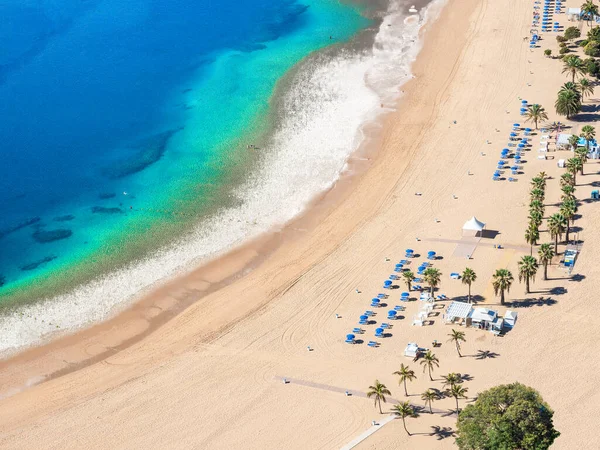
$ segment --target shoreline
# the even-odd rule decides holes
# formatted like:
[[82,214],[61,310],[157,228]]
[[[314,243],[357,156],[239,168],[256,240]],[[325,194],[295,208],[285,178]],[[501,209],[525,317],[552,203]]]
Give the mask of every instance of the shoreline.
[[[405,434],[401,420],[387,420],[363,395],[376,378],[391,389],[390,401],[406,400],[421,407],[420,394],[430,388],[443,389],[442,375],[453,372],[464,374],[468,399],[458,400],[462,408],[490,387],[517,381],[537,390],[554,411],[554,422],[561,435],[554,445],[558,450],[600,446],[593,424],[600,397],[594,388],[600,377],[581,355],[600,351],[592,309],[600,273],[593,255],[600,253],[600,240],[591,238],[600,216],[599,203],[583,200],[600,180],[599,161],[589,161],[577,187],[580,217],[575,220],[585,241],[571,278],[554,262],[549,268],[549,280],[536,279],[529,294],[517,279],[519,259],[531,251],[522,238],[528,215],[529,180],[543,170],[549,177],[546,191],[548,215],[558,211],[560,169],[555,161],[536,158],[537,132],[515,182],[491,180],[497,155],[516,122],[523,122],[518,109],[522,98],[546,106],[550,122],[558,119],[551,107],[564,78],[558,61],[543,57],[543,47],[531,50],[523,38],[529,31],[532,1],[449,0],[437,21],[425,31],[424,46],[412,69],[415,76],[405,87],[400,109],[387,117],[372,148],[378,152],[362,175],[350,181],[349,194],[314,218],[317,224],[309,231],[301,227],[275,236],[288,238],[256,267],[191,305],[142,340],[96,363],[5,398],[0,413],[1,444],[13,448],[84,446],[88,448],[341,448],[371,429],[373,419],[386,424],[357,446],[356,450],[405,448],[443,450],[452,447],[457,417],[447,411],[458,407],[452,397],[436,400],[433,413],[406,421],[412,436]],[[343,341],[376,292],[388,292],[388,307],[399,303],[400,290],[382,291],[382,285],[407,247],[422,255],[433,249],[440,257],[433,263],[443,274],[437,291],[455,300],[464,298],[468,288],[448,275],[470,267],[478,274],[472,288],[478,303],[505,313],[506,308],[518,311],[516,327],[500,337],[472,327],[466,329],[461,358],[447,338],[452,328],[440,317],[449,301],[436,301],[434,313],[424,327],[411,324],[421,305],[417,298],[404,304],[405,310],[374,349],[366,345],[376,331],[372,323],[364,327],[356,346]],[[107,331],[102,346],[90,339],[71,352],[55,350],[38,369],[61,363],[68,365],[118,346],[121,339],[145,328],[146,318]],[[223,267],[218,266],[158,297],[148,315],[223,281]],[[420,366],[401,354],[408,342],[426,346],[435,340],[440,365],[430,379]],[[487,224],[487,229],[497,231],[465,256],[460,249],[463,222],[473,216]],[[516,276],[505,306],[498,306],[491,280],[498,268],[509,269]],[[3,386],[36,371],[36,364],[11,367],[0,376]],[[416,372],[406,398],[395,374],[402,362]],[[241,267],[259,254],[251,250],[231,260]],[[543,34],[542,46],[557,47],[553,34]],[[552,241],[544,225],[539,242]],[[375,323],[385,319],[385,310],[376,310]],[[560,151],[549,155],[564,159],[570,152]],[[555,375],[577,373],[569,381]],[[576,131],[582,123],[568,122]]]
[[[199,263],[192,269],[158,281],[143,290],[131,301],[106,320],[92,324],[76,331],[63,333],[32,347],[26,347],[0,360],[0,369],[4,374],[10,366],[36,364],[41,356],[47,358],[50,354],[67,352],[77,360],[57,369],[54,361],[44,367],[53,367],[52,373],[36,374],[32,378],[39,382],[53,379],[95,363],[137,343],[159,328],[186,309],[206,297],[256,269],[279,248],[289,242],[300,239],[343,202],[347,201],[352,192],[378,156],[384,137],[382,132],[402,109],[403,95],[398,95],[393,105],[380,105],[385,110],[361,125],[362,139],[358,146],[350,153],[338,178],[328,189],[319,193],[307,204],[301,213],[283,225],[275,225],[259,235]],[[97,346],[108,338],[112,343],[115,329],[129,329],[132,323],[136,323],[133,335],[128,331],[120,344],[107,346],[104,352],[80,359],[79,351],[71,349],[93,340]],[[419,31],[419,43],[417,59],[423,48],[423,35],[435,22],[447,2],[443,0],[435,0],[427,4],[427,17]],[[161,301],[161,297],[172,297],[171,292],[182,285],[196,285],[198,280],[205,278],[215,281],[201,281],[191,295],[186,295],[173,301]],[[293,78],[300,68],[296,67],[278,83],[276,90],[284,89],[288,78]],[[17,385],[0,392],[0,398],[19,392],[21,388]],[[397,88],[407,89],[412,80],[408,80]],[[359,33],[372,33],[376,35],[376,30],[366,29]],[[356,45],[351,41],[341,45],[352,47]],[[28,380],[23,380],[22,386],[31,386]],[[281,95],[276,95],[275,99],[281,99]],[[332,51],[328,48],[319,51]],[[417,63],[413,60],[411,68]]]

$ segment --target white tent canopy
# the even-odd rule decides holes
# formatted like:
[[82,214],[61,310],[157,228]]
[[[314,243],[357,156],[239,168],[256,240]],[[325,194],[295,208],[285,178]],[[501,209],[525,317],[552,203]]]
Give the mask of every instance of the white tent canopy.
[[471,304],[463,302],[453,301],[448,307],[446,313],[446,320],[451,321],[455,319],[466,319],[471,312],[472,308]]
[[480,221],[474,216],[466,222],[463,226],[463,230],[466,231],[478,231],[476,232],[482,231],[485,227],[486,224]]
[[477,323],[482,322],[487,322],[491,323],[495,320],[497,316],[497,312],[486,308],[481,307],[473,310],[471,316],[472,321]]

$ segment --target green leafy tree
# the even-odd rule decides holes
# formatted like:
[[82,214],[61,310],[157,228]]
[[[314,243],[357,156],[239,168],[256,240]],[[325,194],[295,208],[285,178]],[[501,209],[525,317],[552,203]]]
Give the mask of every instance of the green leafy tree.
[[574,186],[574,184],[575,184],[573,175],[569,172],[567,172],[562,175],[561,174],[560,183],[561,188],[567,185]]
[[432,296],[435,288],[440,284],[441,278],[441,273],[437,268],[428,267],[423,273],[423,278],[430,287],[430,292]]
[[548,230],[552,239],[554,239],[555,244],[554,249],[555,254],[559,253],[558,252],[558,241],[562,236],[566,229],[566,219],[561,213],[556,213],[551,216],[548,220]]
[[552,248],[551,244],[545,243],[540,246],[538,252],[539,262],[543,265],[544,269],[544,280],[548,280],[547,271],[548,265],[551,263],[552,259],[555,255],[554,249]]
[[429,406],[430,412],[430,414],[433,414],[432,407],[432,402],[439,399],[439,396],[437,392],[430,389],[427,389],[426,391],[421,394],[421,398],[425,403],[425,407]]
[[586,73],[591,76],[597,76],[600,72],[600,66],[596,60],[594,58],[590,57],[591,58],[586,58],[583,63],[584,64],[584,68]]
[[530,212],[535,211],[539,212],[542,216],[543,215],[545,211],[545,207],[542,201],[538,200],[532,200],[530,203]]
[[543,400],[539,393],[533,389],[518,383],[507,385],[501,385],[490,389],[479,394],[476,401],[466,406],[459,414],[457,425],[457,435],[456,444],[460,450],[473,450],[477,449],[498,450],[516,449],[529,450],[547,450],[560,434],[553,426],[553,411]]
[[463,272],[461,277],[462,283],[467,285],[468,287],[468,302],[471,303],[471,287],[472,283],[476,281],[477,277],[477,276],[474,270],[470,268],[466,268]]
[[448,342],[454,342],[456,347],[457,352],[460,358],[462,355],[460,351],[461,349],[461,342],[466,342],[465,332],[453,329],[452,330],[450,334],[448,334],[449,338]]
[[376,379],[374,385],[370,386],[367,394],[367,398],[374,398],[375,407],[379,406],[380,415],[382,413],[381,402],[387,403],[386,395],[391,395],[391,393],[384,384],[381,383]]
[[413,272],[411,271],[404,271],[402,274],[402,278],[404,281],[409,291],[411,290],[412,283],[415,277]]
[[587,36],[588,40],[591,40],[600,41],[600,27],[597,26],[592,28],[587,32]]
[[545,50],[544,51],[544,55],[547,57],[551,57],[552,51],[551,49],[547,49]]
[[415,380],[416,378],[414,371],[407,366],[401,363],[401,368],[397,371],[392,374],[399,376],[399,384],[404,384],[405,396],[408,396],[407,387],[406,382]]
[[582,100],[582,104],[586,96],[590,96],[593,95],[594,91],[594,87],[590,81],[586,78],[582,78],[579,82],[578,85],[579,91],[581,94]]
[[455,398],[456,402],[456,413],[458,416],[459,412],[459,404],[458,402],[459,398],[467,398],[466,394],[468,390],[468,388],[466,388],[460,384],[453,384],[447,392],[447,394]]
[[409,436],[411,435],[406,426],[406,418],[409,417],[413,418],[418,417],[418,415],[408,401],[399,404],[393,405],[392,410],[394,414],[402,419],[404,428],[406,432]]
[[545,108],[538,104],[533,104],[528,107],[526,115],[526,122],[534,122],[536,131],[538,128],[538,122],[548,120],[548,116],[545,110]]
[[537,210],[530,210],[529,219],[529,226],[538,229],[538,235],[539,233],[539,227],[541,226],[543,218],[541,213]]
[[427,369],[431,381],[433,381],[432,374],[434,367],[439,367],[439,361],[435,354],[434,355],[429,349],[422,358],[420,363],[423,367],[423,373]]
[[600,43],[597,41],[590,41],[586,43],[587,44],[583,47],[584,49],[584,54],[591,57],[596,57],[600,55]]
[[530,197],[532,201],[536,200],[541,201],[543,202],[545,198],[545,193],[544,189],[541,189],[535,188],[530,191]]
[[571,41],[580,37],[581,36],[581,32],[578,27],[572,26],[566,29],[564,33],[564,37],[568,40]]
[[589,152],[589,147],[590,141],[594,139],[595,137],[595,130],[593,126],[589,125],[586,125],[582,127],[582,128],[580,136],[584,138],[586,141],[586,148]]
[[[580,159],[583,165],[587,162],[588,158],[588,149],[584,147],[578,147],[575,151],[575,153],[576,157]],[[582,168],[582,175],[583,173],[583,166]]]
[[583,164],[580,158],[575,157],[567,160],[566,165],[567,170],[573,175],[574,185],[576,185],[576,176],[577,172],[583,170]]
[[514,280],[512,273],[506,269],[497,269],[493,276],[493,286],[495,295],[498,295],[500,292],[501,304],[504,304],[505,300],[505,292],[509,292],[512,284]]
[[531,280],[535,281],[535,276],[537,272],[538,268],[538,263],[536,259],[532,256],[523,256],[521,260],[518,263],[518,268],[519,282],[525,281],[526,289],[526,293],[529,294],[530,292],[530,282]]

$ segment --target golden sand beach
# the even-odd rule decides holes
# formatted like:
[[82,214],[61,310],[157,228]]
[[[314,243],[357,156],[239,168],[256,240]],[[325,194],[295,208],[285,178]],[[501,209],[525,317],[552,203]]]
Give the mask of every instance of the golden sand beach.
[[[523,237],[527,222],[529,181],[541,170],[549,175],[546,204],[557,204],[560,200],[558,159],[568,157],[568,151],[548,153],[555,159],[539,160],[534,146],[515,183],[490,179],[514,122],[524,123],[518,112],[521,98],[546,106],[551,120],[563,120],[552,112],[557,90],[566,79],[559,61],[543,56],[543,48],[558,49],[552,32],[545,35],[540,48],[531,50],[528,42],[533,0],[449,0],[438,19],[424,28],[424,46],[412,70],[416,78],[404,86],[398,110],[389,116],[371,140],[370,165],[362,174],[344,179],[306,215],[268,243],[269,255],[258,243],[158,289],[132,310],[94,329],[23,354],[2,364],[1,383],[14,389],[54,372],[53,378],[0,400],[0,448],[76,448],[331,449],[344,447],[384,418],[363,395],[376,378],[385,383],[398,401],[406,398],[393,372],[406,363],[416,372],[418,379],[408,384],[409,401],[422,406],[420,393],[430,387],[442,388],[441,375],[455,371],[465,375],[469,399],[459,401],[463,407],[480,392],[495,385],[517,381],[537,389],[554,410],[555,427],[561,432],[554,449],[600,448],[600,438],[596,432],[599,374],[593,361],[599,349],[595,300],[599,271],[594,257],[600,250],[593,227],[600,219],[597,203],[582,202],[576,224],[584,244],[571,277],[554,263],[545,282],[539,273],[529,295],[516,279],[506,299],[519,316],[515,328],[503,337],[467,327],[462,359],[446,338],[452,328],[435,315],[430,326],[411,326],[421,302],[409,302],[401,320],[396,320],[378,348],[343,343],[344,338],[381,288],[408,246],[423,256],[431,249],[443,258],[433,264],[443,273],[439,291],[451,298],[466,295],[466,286],[448,276],[469,266],[479,274],[472,291],[488,306],[505,313],[490,283],[497,268],[509,268],[516,277],[518,260],[530,250]],[[453,448],[456,422],[452,397],[434,402],[437,412],[406,421],[413,435],[406,436],[400,420],[390,420],[354,448],[361,449],[413,448],[438,449]],[[474,215],[499,234],[479,242],[468,260],[455,254],[463,223]],[[443,343],[434,350],[440,361],[432,383],[419,365],[402,354],[407,342],[429,347],[434,339]],[[212,286],[210,293],[170,319],[153,325],[152,316]],[[577,197],[589,198],[591,183],[600,182],[600,165],[590,160],[578,182]],[[222,281],[231,272],[260,255],[244,274]],[[399,304],[400,290],[389,290],[388,306]],[[365,326],[364,341],[373,339],[374,326]],[[146,330],[135,344],[127,345],[127,339]],[[543,224],[540,242],[551,242]],[[487,351],[492,357],[480,359],[474,356]]]

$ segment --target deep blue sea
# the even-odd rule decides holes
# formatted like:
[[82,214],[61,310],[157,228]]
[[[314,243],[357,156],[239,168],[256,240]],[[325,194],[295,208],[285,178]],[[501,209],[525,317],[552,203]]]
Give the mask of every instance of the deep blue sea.
[[47,296],[61,283],[87,279],[111,270],[111,257],[118,253],[120,263],[135,255],[135,239],[151,240],[158,224],[169,224],[167,232],[176,232],[185,214],[199,213],[205,201],[202,185],[215,187],[234,165],[245,161],[238,154],[245,144],[243,136],[263,132],[261,118],[268,116],[270,100],[278,81],[300,60],[319,48],[348,39],[370,23],[356,9],[333,0],[243,0],[237,3],[208,0],[3,0],[0,9],[0,203],[0,303],[34,288],[47,289]]

